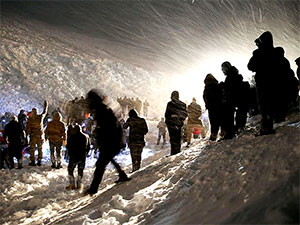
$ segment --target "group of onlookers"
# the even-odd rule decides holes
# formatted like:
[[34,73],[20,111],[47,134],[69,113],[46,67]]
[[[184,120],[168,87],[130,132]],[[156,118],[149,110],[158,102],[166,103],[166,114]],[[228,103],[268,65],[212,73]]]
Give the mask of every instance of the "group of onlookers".
[[[18,162],[18,168],[22,169],[22,150],[29,136],[30,166],[41,166],[43,137],[49,141],[52,168],[61,168],[61,149],[65,144],[69,158],[68,172],[70,185],[66,189],[74,189],[83,187],[81,182],[85,165],[85,159],[90,149],[91,142],[100,152],[97,162],[93,180],[89,188],[86,192],[90,194],[96,193],[103,176],[106,166],[110,162],[114,165],[119,174],[119,178],[116,182],[129,181],[128,177],[114,158],[128,143],[132,160],[132,172],[140,169],[142,152],[145,145],[145,136],[148,132],[148,127],[145,119],[140,117],[142,106],[142,101],[138,99],[134,100],[126,97],[117,99],[122,109],[123,115],[129,116],[127,120],[119,120],[109,106],[105,103],[104,98],[96,90],[91,90],[86,97],[76,98],[68,103],[65,108],[66,118],[66,125],[63,121],[59,108],[52,113],[52,120],[45,125],[44,121],[48,111],[48,105],[45,100],[42,113],[38,115],[38,110],[34,108],[26,115],[22,109],[17,118],[13,116],[5,127],[3,137],[8,145],[7,160],[10,168],[14,168],[13,158],[16,157]],[[274,48],[272,34],[265,31],[255,42],[258,48],[254,52],[248,64],[248,69],[256,73],[255,78],[256,87],[251,87],[247,81],[243,81],[243,77],[236,68],[229,62],[222,63],[221,68],[226,77],[224,82],[220,82],[211,74],[207,74],[204,80],[205,87],[203,97],[210,121],[210,135],[209,140],[213,141],[227,139],[231,139],[245,128],[248,113],[258,109],[261,115],[261,128],[256,135],[274,134],[273,123],[283,121],[291,107],[297,106],[299,81],[295,77],[288,61],[284,56],[284,50],[280,47]],[[181,149],[182,137],[182,130],[185,129],[187,146],[191,144],[193,132],[197,130],[202,138],[206,137],[207,132],[201,120],[203,110],[194,97],[188,106],[180,100],[178,91],[172,91],[171,96],[171,101],[168,102],[164,116],[157,125],[158,131],[157,146],[163,138],[163,147],[166,142],[166,128],[170,137],[171,155],[179,153]],[[146,100],[143,104],[143,115],[147,117],[149,104]],[[78,167],[78,176],[76,182],[73,173],[76,166]],[[124,138],[125,132],[129,127],[129,139]],[[39,151],[37,159],[35,157],[35,148]],[[295,61],[299,66],[299,58]],[[299,79],[299,67],[297,73]],[[7,116],[1,119],[5,121]]]
[[122,112],[123,117],[127,117],[129,111],[132,109],[136,110],[136,111],[140,116],[142,112],[143,110],[143,116],[146,117],[148,116],[148,112],[149,104],[147,100],[147,99],[143,102],[137,97],[134,101],[134,98],[130,98],[126,96],[122,97],[124,98],[117,98],[117,102],[120,104]]

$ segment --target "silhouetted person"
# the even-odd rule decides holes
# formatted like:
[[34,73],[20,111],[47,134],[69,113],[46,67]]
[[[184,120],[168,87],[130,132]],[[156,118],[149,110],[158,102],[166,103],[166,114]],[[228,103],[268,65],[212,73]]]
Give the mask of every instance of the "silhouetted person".
[[173,91],[171,95],[171,100],[172,101],[168,102],[167,107],[165,113],[165,120],[168,130],[170,138],[171,148],[171,155],[173,155],[179,153],[181,148],[181,131],[183,124],[183,123],[187,116],[186,104],[179,100],[179,92],[177,91]]
[[297,67],[297,72],[296,72],[299,83],[300,81],[300,57],[299,57],[295,60]]
[[0,169],[4,169],[5,167],[5,163],[8,169],[9,167],[9,162],[8,158],[9,160],[7,149],[7,145],[5,140],[3,136],[4,130],[1,130],[4,129],[4,126],[2,129],[2,125],[0,123],[0,130],[1,128],[0,133]]
[[129,112],[129,117],[125,123],[124,126],[125,129],[129,128],[129,145],[132,161],[132,172],[133,172],[140,169],[141,162],[141,158],[143,147],[145,146],[145,142],[144,137],[148,132],[148,128],[145,119],[139,117],[137,113],[133,108]]
[[204,81],[205,85],[203,96],[204,102],[205,102],[205,106],[208,111],[208,117],[209,115],[211,134],[209,140],[215,141],[217,138],[218,133],[221,126],[222,114],[222,91],[217,79],[211,74],[207,74],[207,75]]
[[[226,99],[224,111],[224,128],[225,134],[224,139],[229,139],[234,137],[235,132],[239,129],[243,129],[246,123],[247,113],[248,109],[247,100],[247,94],[249,87],[248,82],[243,82],[243,77],[240,75],[238,70],[228,62],[224,62],[221,66],[224,74],[226,76],[224,84],[225,98]],[[236,117],[234,116],[236,111]]]
[[116,182],[128,181],[129,179],[125,173],[121,168],[117,162],[112,158],[117,155],[123,147],[122,140],[122,128],[118,122],[116,117],[111,109],[107,105],[103,103],[103,97],[98,94],[94,89],[88,92],[86,100],[87,100],[90,110],[95,112],[95,118],[97,125],[95,132],[97,143],[99,147],[100,154],[98,159],[96,163],[96,168],[94,172],[94,177],[92,182],[87,192],[89,194],[93,194],[97,192],[99,185],[101,181],[106,167],[109,162],[112,162],[119,174],[119,180]]
[[14,163],[13,158],[16,157],[18,161],[18,169],[24,168],[22,166],[22,154],[23,142],[25,138],[25,133],[21,125],[17,120],[18,119],[14,116],[13,115],[10,122],[5,126],[4,133],[4,138],[8,144],[8,148],[9,166],[10,169],[14,168]]
[[27,116],[24,110],[23,109],[21,110],[20,111],[18,115],[18,121],[21,125],[23,130],[27,129],[26,128],[27,118]]
[[290,69],[290,65],[288,61],[284,56],[284,50],[280,47],[273,48],[273,38],[271,33],[268,31],[263,33],[260,37],[255,40],[258,49],[255,50],[248,64],[248,69],[256,73],[255,76],[259,108],[261,115],[261,129],[257,135],[265,135],[274,133],[273,124],[274,119],[279,122],[284,120],[287,112],[287,93],[289,92],[288,88],[287,74]]
[[[67,146],[69,158],[68,171],[69,180],[69,184],[70,185],[65,188],[69,190],[76,189],[81,189],[82,185],[83,171],[85,167],[85,162],[87,154],[88,153],[90,149],[89,140],[88,136],[82,132],[80,125],[75,125],[74,128],[71,128],[67,138],[68,139]],[[76,166],[77,166],[78,174],[77,180],[75,185],[75,180],[74,175],[73,173]]]
[[159,145],[161,137],[163,140],[162,149],[166,142],[166,130],[167,126],[166,125],[163,116],[157,126],[158,130],[158,134],[157,145]]

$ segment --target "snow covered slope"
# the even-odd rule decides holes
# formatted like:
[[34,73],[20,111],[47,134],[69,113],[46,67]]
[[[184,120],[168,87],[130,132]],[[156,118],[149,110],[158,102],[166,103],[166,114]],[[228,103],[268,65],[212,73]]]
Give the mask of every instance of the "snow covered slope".
[[[2,30],[0,72],[0,101],[2,105],[0,112],[12,112],[17,113],[22,108],[29,111],[33,107],[39,107],[41,110],[44,99],[48,100],[53,107],[62,106],[63,103],[76,97],[84,96],[90,89],[97,88],[101,90],[112,99],[119,97],[127,96],[136,98],[138,95],[143,101],[146,97],[150,103],[154,105],[153,112],[159,108],[164,109],[154,94],[165,90],[157,85],[165,80],[159,73],[150,73],[142,69],[125,65],[105,58],[105,54],[96,55],[91,52],[84,52],[79,49],[76,49],[76,45],[66,44],[60,40],[48,36],[51,28],[40,27],[39,33],[28,29],[32,27],[39,30],[40,23],[34,23],[27,26],[12,20],[7,20],[1,26]],[[155,106],[152,102],[158,102]],[[147,85],[147,89],[143,88]]]
[[30,110],[33,106],[41,108],[42,100],[47,99],[54,108],[64,101],[83,95],[91,88],[99,88],[113,98],[124,96],[147,98],[150,103],[152,114],[161,115],[172,91],[178,89],[183,100],[190,102],[193,96],[202,103],[203,81],[207,73],[213,73],[220,81],[225,78],[220,68],[221,63],[228,60],[239,69],[245,79],[251,79],[252,73],[245,67],[255,47],[254,41],[263,31],[270,30],[274,36],[274,45],[283,47],[293,69],[297,68],[294,61],[299,55],[299,0],[281,1],[250,0],[222,1],[213,0],[203,1],[182,0],[162,1],[137,1],[131,0],[113,1],[1,1],[1,40],[0,65],[0,113],[7,111],[18,112],[21,107]]
[[[217,143],[196,140],[190,149],[183,148],[181,153],[175,156],[167,156],[169,149],[156,149],[156,154],[143,161],[141,170],[130,175],[132,181],[117,185],[113,183],[117,178],[116,172],[110,168],[106,173],[97,194],[93,196],[83,196],[76,191],[68,191],[64,189],[67,184],[67,169],[56,170],[50,169],[50,164],[38,168],[26,167],[22,170],[0,171],[1,182],[0,223],[5,224],[129,224],[255,224],[282,224],[299,222],[299,167],[300,147],[299,143],[300,125],[300,119],[298,115],[276,126],[276,135],[254,137],[249,129],[238,138]],[[91,183],[93,168],[87,168],[84,173],[84,182],[86,187]],[[127,167],[127,173],[131,168]]]

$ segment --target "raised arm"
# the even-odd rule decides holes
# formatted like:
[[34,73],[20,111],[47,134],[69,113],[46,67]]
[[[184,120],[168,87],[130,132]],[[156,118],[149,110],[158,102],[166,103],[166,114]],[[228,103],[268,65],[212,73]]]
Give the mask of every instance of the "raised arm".
[[44,101],[44,106],[43,110],[42,115],[46,115],[48,111],[48,102],[46,101]]

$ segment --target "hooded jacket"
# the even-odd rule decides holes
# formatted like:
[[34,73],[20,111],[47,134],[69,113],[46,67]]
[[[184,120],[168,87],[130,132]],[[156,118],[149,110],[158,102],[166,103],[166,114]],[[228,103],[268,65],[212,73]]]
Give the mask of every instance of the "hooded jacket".
[[179,100],[179,96],[178,92],[174,91],[173,93],[172,91],[171,99],[172,99],[169,103],[168,101],[167,107],[165,113],[165,122],[168,128],[175,129],[180,129],[183,125],[183,123],[187,116],[187,113],[186,104]]
[[59,112],[55,112],[53,116],[53,120],[50,122],[49,122],[45,131],[45,137],[46,141],[47,139],[51,142],[61,142],[61,143],[66,140],[66,132],[65,125],[61,120],[61,115]]
[[282,80],[286,72],[290,67],[288,60],[284,56],[284,51],[282,47],[278,47],[274,48],[273,43],[273,38],[271,32],[265,32],[258,38],[255,41],[258,47],[253,53],[253,55],[249,61],[248,65],[248,69],[256,73],[255,76],[256,85],[259,87],[262,86],[272,86],[276,88],[281,85]]
[[221,87],[218,82],[218,81],[212,74],[208,74],[204,80],[205,86],[203,94],[203,98],[205,103],[205,107],[209,110],[219,110],[221,106],[222,100],[222,92]]
[[72,127],[72,132],[69,132],[68,137],[67,147],[69,156],[71,161],[84,161],[86,157],[86,156],[90,149],[90,145],[88,136],[82,132],[81,127],[78,125],[76,125],[73,129]]
[[129,144],[145,144],[144,137],[148,132],[148,128],[145,119],[139,117],[134,109],[133,109],[129,111],[129,117],[124,125],[125,130],[126,129],[129,127]]

